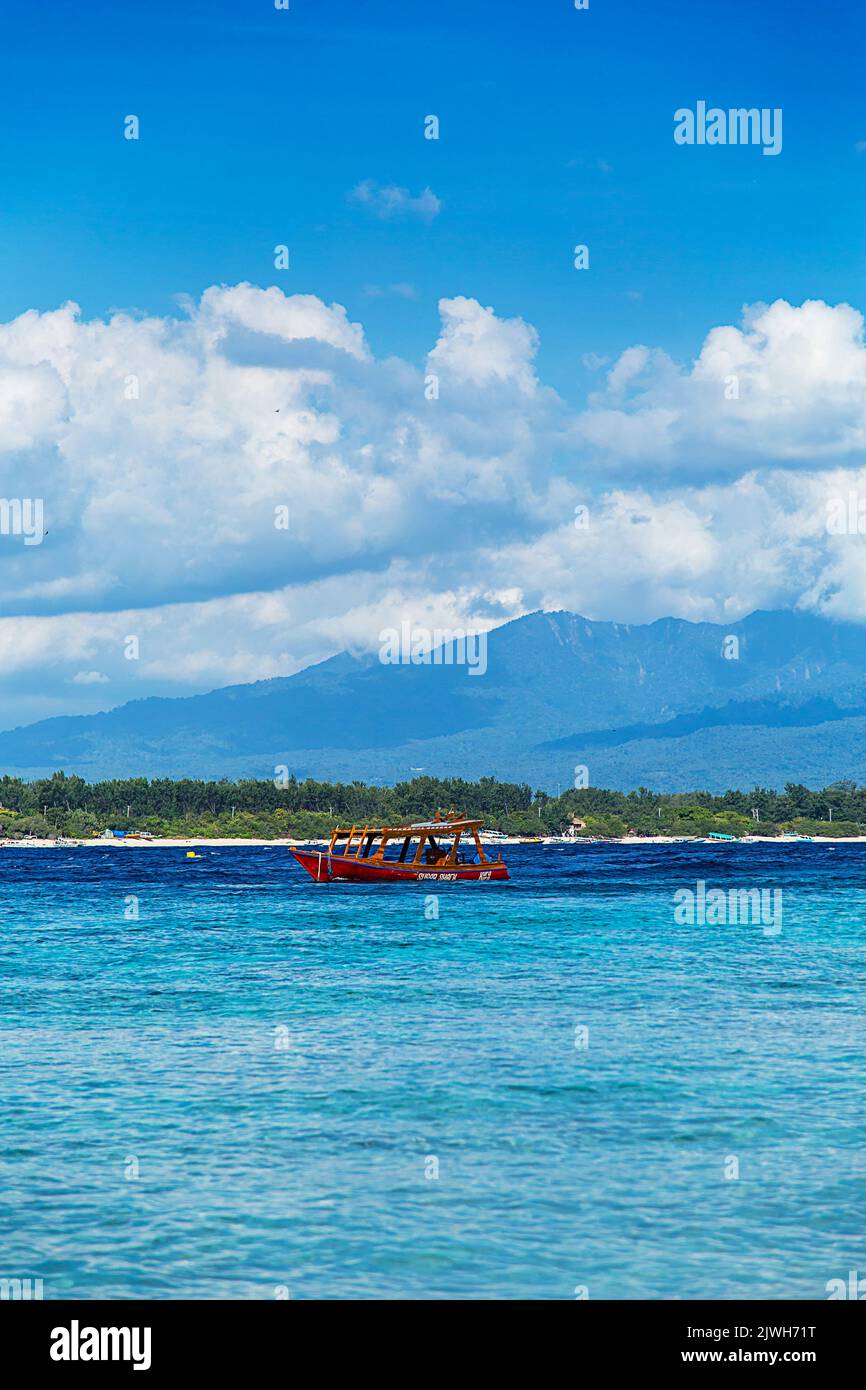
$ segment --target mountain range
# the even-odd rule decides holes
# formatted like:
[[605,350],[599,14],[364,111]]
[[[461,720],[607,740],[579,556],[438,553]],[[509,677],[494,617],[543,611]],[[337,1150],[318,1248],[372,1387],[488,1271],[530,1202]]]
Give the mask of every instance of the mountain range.
[[592,621],[570,612],[532,613],[488,633],[486,672],[474,675],[459,664],[392,665],[343,653],[289,677],[232,686],[192,697],[136,699],[104,713],[54,718],[0,733],[0,771],[24,777],[44,776],[58,769],[94,780],[124,776],[272,777],[281,765],[300,778],[396,782],[418,773],[523,780],[552,792],[574,785],[575,771],[592,785],[626,790],[642,785],[661,791],[784,786],[789,780],[819,787],[842,778],[857,778],[866,760],[866,630],[802,612],[758,612],[726,626],[668,618],[644,625]]

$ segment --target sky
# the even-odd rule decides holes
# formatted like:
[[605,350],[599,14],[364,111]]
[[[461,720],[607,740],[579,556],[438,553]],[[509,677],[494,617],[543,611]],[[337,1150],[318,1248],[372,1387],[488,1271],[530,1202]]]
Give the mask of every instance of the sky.
[[[375,649],[381,629],[399,623],[488,626],[543,606],[629,623],[674,616],[722,621],[761,607],[805,607],[832,617],[866,620],[862,535],[827,527],[828,509],[866,495],[866,349],[863,345],[866,125],[860,87],[866,19],[860,5],[781,4],[495,3],[237,3],[32,5],[6,0],[0,71],[0,496],[0,728],[155,694],[182,694],[291,672],[342,649]],[[676,143],[676,112],[698,106],[781,111],[781,146]],[[26,536],[14,510],[40,501],[43,534]]]

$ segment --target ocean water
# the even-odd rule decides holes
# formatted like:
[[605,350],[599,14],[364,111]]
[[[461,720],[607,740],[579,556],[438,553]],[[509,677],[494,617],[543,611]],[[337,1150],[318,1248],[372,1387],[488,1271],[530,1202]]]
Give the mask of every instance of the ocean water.
[[[509,847],[510,884],[418,886],[314,885],[282,848],[211,848],[194,862],[175,849],[0,850],[0,1278],[42,1278],[45,1297],[416,1298],[618,1298],[827,1298],[826,1282],[866,1266],[866,845]],[[782,930],[746,922],[677,922],[673,893],[701,881],[712,887],[780,890]]]

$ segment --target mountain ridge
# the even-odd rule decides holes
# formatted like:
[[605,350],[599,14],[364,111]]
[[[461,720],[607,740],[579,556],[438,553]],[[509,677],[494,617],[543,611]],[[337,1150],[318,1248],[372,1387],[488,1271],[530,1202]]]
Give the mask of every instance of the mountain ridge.
[[339,653],[292,676],[221,687],[198,695],[141,697],[95,715],[59,716],[0,732],[0,769],[18,776],[41,776],[61,768],[92,780],[122,776],[273,776],[277,767],[323,779],[397,781],[419,766],[436,775],[490,775],[527,781],[550,790],[568,783],[576,763],[588,764],[592,784],[628,789],[642,784],[670,790],[694,786],[782,785],[778,779],[826,782],[855,775],[866,745],[866,629],[798,611],[761,609],[729,625],[669,617],[642,624],[596,621],[566,610],[535,611],[489,631],[486,672],[475,676],[458,664],[383,665],[374,654]]

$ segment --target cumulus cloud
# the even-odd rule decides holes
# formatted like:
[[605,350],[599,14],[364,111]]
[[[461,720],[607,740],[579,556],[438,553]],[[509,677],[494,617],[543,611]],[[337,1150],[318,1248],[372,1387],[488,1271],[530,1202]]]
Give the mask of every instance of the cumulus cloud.
[[211,345],[227,336],[233,327],[239,326],[260,334],[271,335],[283,342],[312,341],[330,345],[362,361],[368,356],[361,325],[349,323],[345,309],[339,305],[326,306],[317,296],[300,294],[287,297],[276,286],[263,290],[244,283],[231,287],[212,287],[203,294],[195,319],[200,337],[209,340]]
[[696,361],[688,368],[679,367],[665,353],[640,346],[627,349],[609,371],[605,390],[592,397],[588,409],[575,421],[575,432],[613,467],[621,456],[629,466],[637,457],[648,464],[704,475],[710,470],[739,473],[747,463],[810,467],[844,460],[854,462],[866,459],[866,356],[863,315],[849,306],[809,301],[798,307],[783,301],[747,308],[742,326],[724,325],[710,330]]
[[510,383],[525,394],[532,394],[538,384],[531,364],[537,349],[538,337],[534,328],[520,319],[504,320],[498,319],[492,308],[483,308],[477,301],[462,297],[441,301],[442,333],[428,357],[432,367],[446,371],[459,382],[481,387],[492,382]]
[[[377,359],[342,306],[244,284],[210,288],[178,318],[114,316],[88,322],[72,304],[0,325],[0,498],[43,498],[45,540],[28,546],[10,523],[0,533],[4,604],[0,643],[6,690],[0,723],[113,703],[135,695],[189,691],[291,673],[344,647],[375,647],[379,630],[404,617],[433,626],[489,626],[536,607],[572,608],[594,617],[642,621],[665,615],[732,620],[753,608],[800,604],[835,616],[866,620],[866,566],[861,535],[827,528],[832,499],[866,496],[866,350],[860,312],[819,302],[753,306],[738,325],[711,327],[694,362],[678,363],[656,346],[635,344],[610,363],[591,359],[604,384],[579,408],[564,401],[538,377],[536,329],[463,295],[440,301],[441,329],[424,363]],[[139,639],[139,659],[126,656],[128,636]]]
[[359,204],[381,219],[389,219],[399,217],[415,217],[423,221],[431,221],[440,213],[442,202],[428,186],[414,197],[407,189],[392,185],[380,185],[369,179],[358,183],[349,194],[350,201]]

